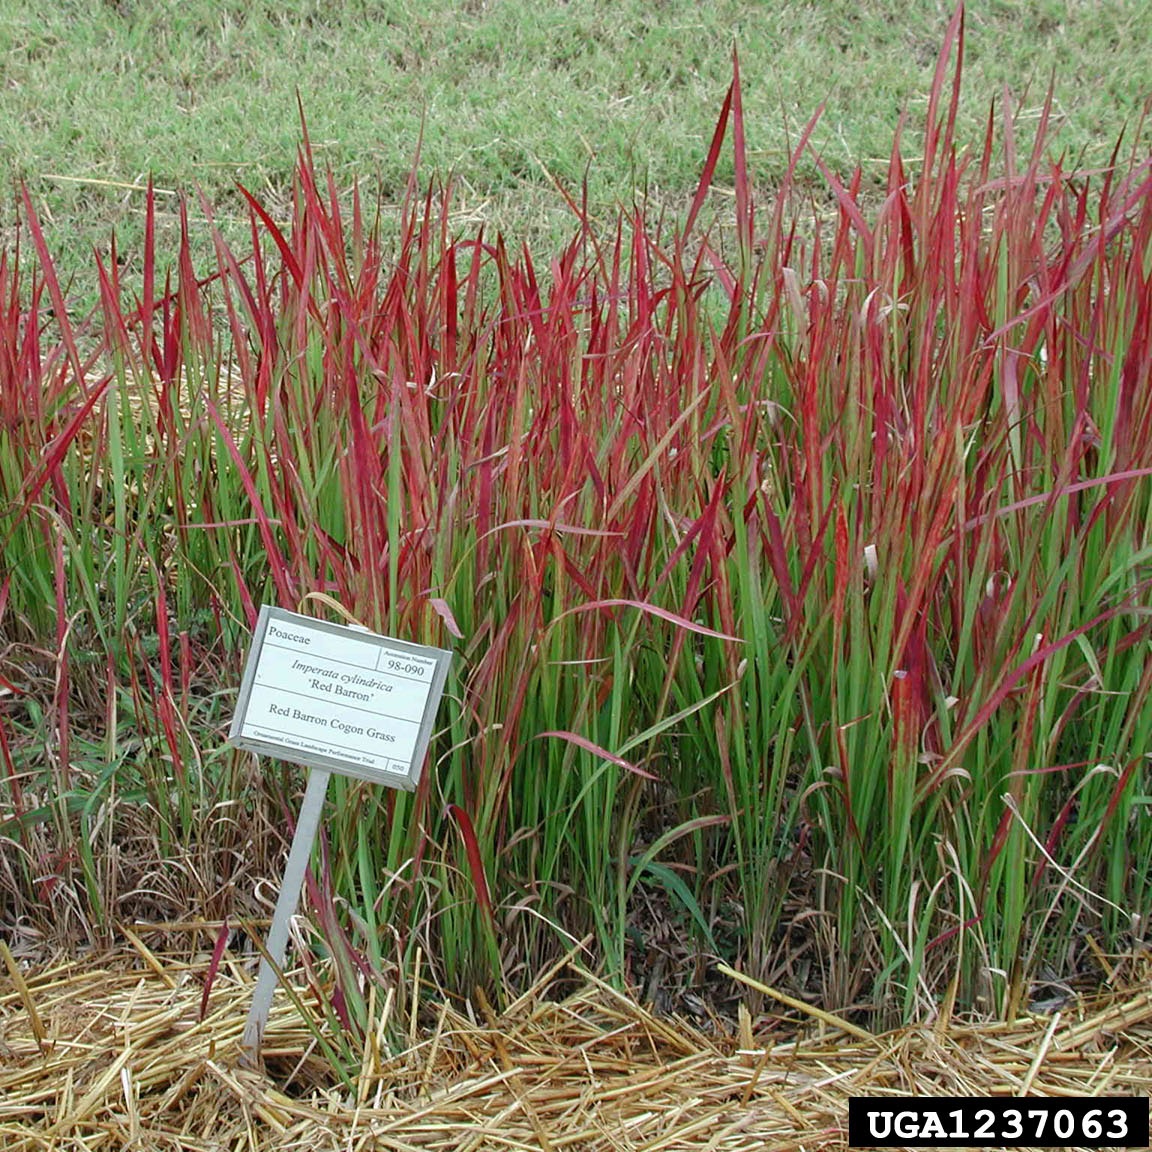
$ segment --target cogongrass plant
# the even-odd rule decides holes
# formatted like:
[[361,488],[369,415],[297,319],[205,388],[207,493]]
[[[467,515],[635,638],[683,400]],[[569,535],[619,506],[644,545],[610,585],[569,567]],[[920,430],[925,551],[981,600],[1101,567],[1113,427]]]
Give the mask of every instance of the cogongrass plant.
[[[420,955],[426,976],[460,992],[518,986],[576,946],[618,981],[641,988],[647,964],[663,947],[690,984],[714,956],[836,1009],[866,1006],[877,1023],[960,1004],[1011,1013],[1036,983],[1091,979],[1101,955],[1133,946],[1151,910],[1149,577],[1152,573],[1152,174],[1139,156],[1084,174],[1045,157],[1043,121],[1032,152],[1016,155],[1011,101],[990,115],[985,140],[966,152],[953,137],[963,36],[959,15],[949,30],[915,163],[894,143],[885,196],[865,199],[859,174],[826,173],[831,209],[813,214],[785,181],[768,210],[754,204],[737,74],[686,220],[671,230],[627,209],[605,235],[580,210],[573,242],[547,260],[449,230],[448,197],[410,186],[401,243],[384,252],[368,209],[317,171],[305,134],[292,221],[281,227],[252,196],[250,253],[215,238],[217,267],[198,279],[186,222],[173,277],[160,284],[150,195],[141,285],[121,284],[115,259],[100,267],[100,314],[69,323],[47,243],[26,201],[22,249],[0,261],[0,438],[5,676],[22,692],[3,703],[2,896],[6,919],[54,935],[147,913],[176,918],[180,900],[249,916],[252,871],[276,877],[296,775],[221,747],[248,633],[262,600],[296,609],[321,591],[373,629],[455,650],[427,772],[411,795],[338,780],[311,895],[341,982],[340,1018],[364,1013],[364,981],[397,979]],[[734,215],[726,227],[701,227],[727,140],[734,146]],[[117,883],[106,861],[135,847],[162,883]]]

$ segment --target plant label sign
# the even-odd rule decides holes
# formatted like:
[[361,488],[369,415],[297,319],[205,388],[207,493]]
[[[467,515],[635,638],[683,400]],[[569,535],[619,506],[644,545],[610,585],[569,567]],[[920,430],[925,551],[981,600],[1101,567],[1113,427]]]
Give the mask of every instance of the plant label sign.
[[241,1045],[246,1062],[258,1064],[260,1047],[288,944],[290,921],[295,913],[332,771],[396,788],[414,790],[418,781],[447,674],[450,652],[383,637],[362,628],[332,624],[264,604],[260,612],[244,672],[229,738],[233,746],[310,767],[307,787],[296,826]]
[[314,768],[319,768],[406,790],[415,789],[423,765],[451,654],[444,650],[406,643],[357,628],[334,624],[265,605],[261,609],[245,669],[229,739],[234,746]]

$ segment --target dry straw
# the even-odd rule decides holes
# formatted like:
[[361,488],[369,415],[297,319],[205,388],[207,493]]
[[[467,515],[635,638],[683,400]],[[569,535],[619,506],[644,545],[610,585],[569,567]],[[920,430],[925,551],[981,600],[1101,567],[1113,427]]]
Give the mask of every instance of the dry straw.
[[1152,1085],[1152,992],[1145,989],[1011,1024],[953,1023],[871,1036],[855,1028],[849,1036],[828,1017],[805,1013],[787,1043],[758,1040],[746,1012],[735,1029],[713,1020],[710,1033],[680,1019],[656,1016],[584,971],[575,971],[581,990],[557,1002],[543,996],[551,971],[500,1016],[487,1004],[424,1003],[417,1019],[402,1019],[390,992],[378,997],[353,1093],[338,1084],[316,1050],[313,1033],[286,999],[277,1002],[266,1038],[267,1071],[257,1074],[238,1065],[238,1043],[252,989],[248,968],[226,955],[202,1021],[199,1013],[207,963],[136,951],[85,962],[66,961],[25,971],[7,963],[0,987],[0,1146],[7,1152],[292,1150],[451,1149],[647,1149],[753,1150],[843,1146],[848,1098],[855,1095],[1016,1095],[1145,1094]]

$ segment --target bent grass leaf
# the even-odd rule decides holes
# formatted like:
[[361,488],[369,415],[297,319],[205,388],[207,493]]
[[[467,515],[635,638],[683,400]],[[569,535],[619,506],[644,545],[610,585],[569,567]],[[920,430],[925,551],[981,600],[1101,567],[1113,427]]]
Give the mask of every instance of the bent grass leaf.
[[654,860],[634,856],[629,858],[629,863],[639,881],[645,874],[649,875],[663,887],[669,895],[675,898],[688,913],[700,929],[704,939],[712,953],[718,953],[718,948],[712,929],[692,892],[682,878],[668,866]]
[[742,643],[739,637],[720,632],[686,619],[670,610],[664,609],[650,603],[629,599],[607,599],[574,606],[558,616],[554,623],[570,615],[619,607],[631,607],[675,625],[680,628],[708,637]]
[[624,768],[628,771],[640,776],[654,780],[659,778],[620,756],[610,752],[584,737],[570,731],[550,730],[539,734],[537,738],[558,738],[584,750],[603,760]]

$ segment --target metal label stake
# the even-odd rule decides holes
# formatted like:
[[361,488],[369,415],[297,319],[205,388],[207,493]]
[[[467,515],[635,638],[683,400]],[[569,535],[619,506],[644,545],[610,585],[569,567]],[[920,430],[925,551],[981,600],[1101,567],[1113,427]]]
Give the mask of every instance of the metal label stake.
[[278,979],[278,970],[283,970],[290,930],[290,922],[296,911],[328,788],[331,773],[324,769],[311,769],[307,784],[266,945],[267,956],[262,957],[252,1003],[242,1041],[243,1054],[246,1062],[254,1066],[259,1063],[259,1053]]

